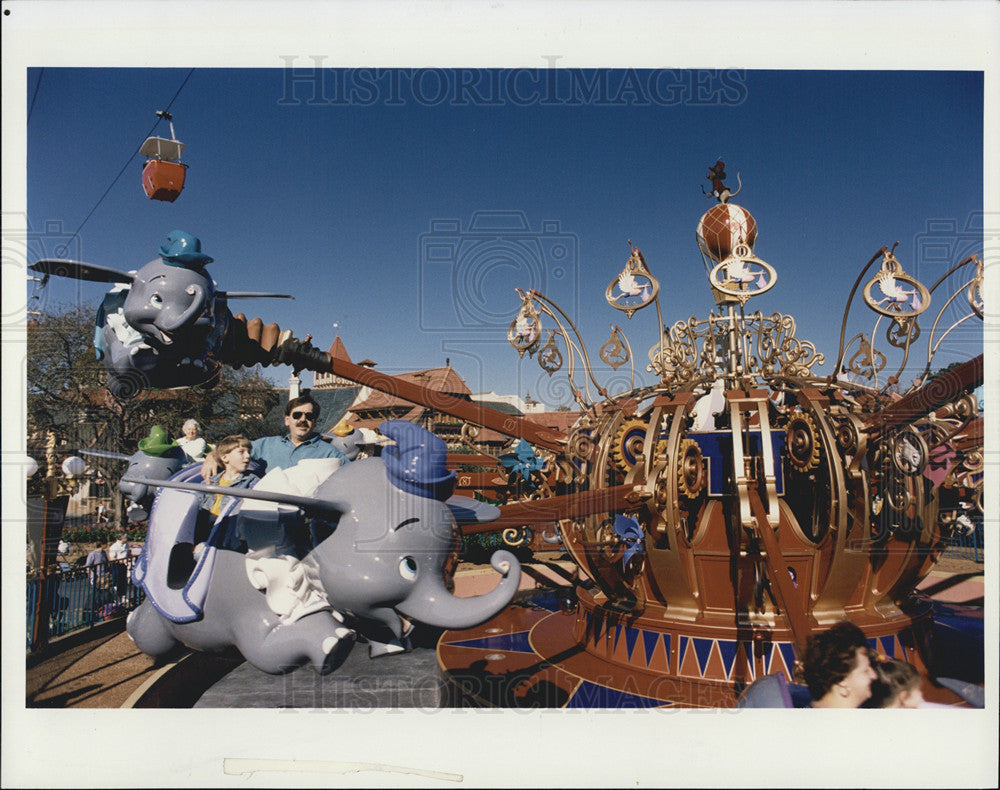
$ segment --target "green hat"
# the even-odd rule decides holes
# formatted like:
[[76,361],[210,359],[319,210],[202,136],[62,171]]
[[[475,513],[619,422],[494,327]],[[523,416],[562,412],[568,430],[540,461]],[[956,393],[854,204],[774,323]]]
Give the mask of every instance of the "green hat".
[[175,440],[169,440],[165,429],[159,425],[155,425],[151,428],[149,436],[138,441],[138,449],[148,455],[160,457],[173,448],[178,446]]

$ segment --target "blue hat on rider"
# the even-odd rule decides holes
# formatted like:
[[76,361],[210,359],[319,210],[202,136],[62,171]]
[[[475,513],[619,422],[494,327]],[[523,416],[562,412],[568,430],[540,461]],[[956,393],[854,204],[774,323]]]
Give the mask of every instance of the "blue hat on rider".
[[199,238],[189,233],[179,230],[174,230],[167,234],[166,241],[159,249],[159,253],[165,262],[179,264],[184,266],[191,265],[199,267],[212,263],[213,259],[201,252],[201,243]]

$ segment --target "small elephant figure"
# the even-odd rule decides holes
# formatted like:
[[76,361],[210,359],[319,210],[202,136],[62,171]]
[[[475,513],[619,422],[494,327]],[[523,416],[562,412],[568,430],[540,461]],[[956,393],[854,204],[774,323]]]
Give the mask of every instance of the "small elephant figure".
[[[388,421],[379,430],[397,444],[385,447],[381,457],[361,459],[322,478],[310,496],[264,490],[267,477],[254,489],[234,489],[202,484],[196,468],[187,468],[169,481],[135,477],[125,481],[161,487],[153,505],[147,542],[132,574],[148,597],[128,619],[128,633],[143,652],[160,656],[179,641],[195,649],[217,650],[234,644],[255,667],[270,673],[283,672],[307,662],[320,672],[332,671],[345,657],[355,636],[342,619],[351,616],[372,643],[372,657],[405,650],[401,615],[437,627],[466,628],[488,620],[510,602],[520,585],[520,564],[510,552],[496,551],[490,563],[501,577],[496,589],[480,597],[458,598],[447,591],[443,578],[444,562],[455,544],[457,522],[492,521],[500,512],[491,505],[452,495],[456,474],[445,469],[446,446],[441,439],[410,422]],[[302,559],[260,550],[242,554],[236,547],[246,519],[261,521],[260,502],[292,506],[320,520],[314,546]],[[198,498],[193,492],[221,493],[233,498],[219,517],[199,557],[191,556]],[[275,524],[288,517],[289,507],[274,510]],[[313,459],[300,464],[331,463],[333,459]],[[273,472],[294,474],[295,468]]]

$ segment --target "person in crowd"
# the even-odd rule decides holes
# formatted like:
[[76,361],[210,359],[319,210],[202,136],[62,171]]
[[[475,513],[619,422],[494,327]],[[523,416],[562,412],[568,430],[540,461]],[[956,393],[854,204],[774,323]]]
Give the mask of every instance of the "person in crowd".
[[857,708],[872,696],[872,684],[876,677],[872,664],[873,654],[862,631],[852,623],[843,620],[826,631],[810,637],[804,661],[804,677],[812,699],[812,708]]
[[877,678],[872,685],[872,696],[869,702],[869,707],[916,709],[925,705],[921,688],[922,680],[916,668],[907,662],[895,659],[888,659],[875,663],[875,670]]
[[199,423],[193,418],[185,421],[182,427],[183,437],[176,440],[178,445],[182,448],[188,458],[192,461],[203,461],[207,453],[210,449],[205,440],[201,435],[201,429]]
[[[320,406],[309,394],[287,401],[284,422],[289,431],[287,435],[263,437],[252,442],[251,459],[266,464],[266,471],[289,468],[304,459],[321,458],[338,458],[348,464],[348,459],[342,451],[322,438],[315,429],[320,415]],[[221,464],[216,454],[209,453],[202,466],[202,477],[206,480],[220,472]]]
[[[205,482],[212,485],[235,488],[251,488],[260,478],[247,471],[250,462],[251,442],[244,435],[230,435],[222,439],[212,453],[218,457],[223,470],[207,478]],[[215,521],[222,512],[225,502],[228,498],[221,494],[206,493],[202,496],[201,505],[204,514],[199,519],[195,537],[196,546],[195,553],[199,554],[202,543],[208,536]]]
[[117,535],[116,541],[109,547],[108,552],[112,582],[116,595],[123,603],[127,598],[127,569],[126,562],[130,552],[126,533],[122,532]]
[[108,550],[108,556],[110,560],[125,560],[129,555],[129,546],[126,533],[122,532],[118,534],[115,542],[111,544]]
[[94,578],[102,577],[107,570],[108,556],[105,550],[103,541],[98,541],[95,547],[87,556],[83,567],[95,566]]

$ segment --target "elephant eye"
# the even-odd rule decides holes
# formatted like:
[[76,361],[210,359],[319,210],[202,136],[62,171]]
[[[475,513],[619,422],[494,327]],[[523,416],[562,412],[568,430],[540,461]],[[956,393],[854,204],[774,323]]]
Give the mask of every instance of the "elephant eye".
[[150,299],[150,303],[154,306],[161,307],[163,303],[162,297],[158,294],[153,294]]
[[412,580],[416,578],[417,574],[417,564],[414,558],[410,556],[406,556],[399,562],[399,573],[402,578],[408,580]]

